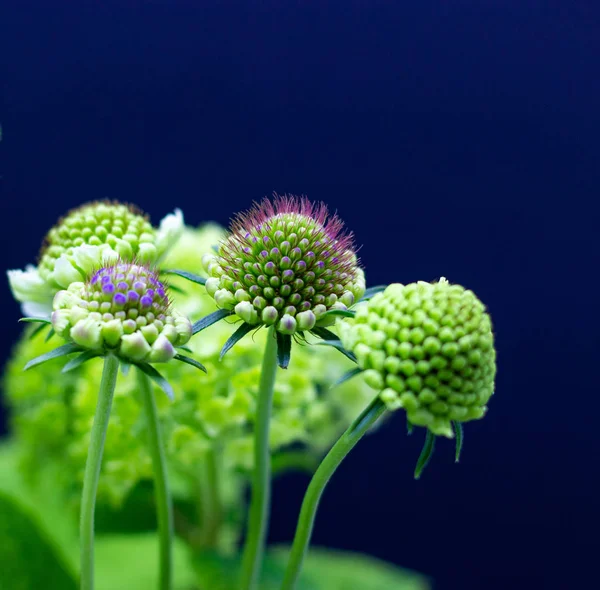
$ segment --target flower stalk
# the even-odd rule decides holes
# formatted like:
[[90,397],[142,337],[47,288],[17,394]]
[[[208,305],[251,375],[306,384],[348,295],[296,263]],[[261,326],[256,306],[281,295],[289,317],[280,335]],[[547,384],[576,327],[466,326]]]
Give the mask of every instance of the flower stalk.
[[269,429],[277,367],[277,341],[275,337],[275,330],[271,326],[268,333],[264,356],[258,393],[255,428],[254,433],[254,456],[255,462],[252,480],[251,502],[250,507],[246,542],[243,555],[241,585],[241,590],[250,590],[257,587],[265,547],[269,516],[271,462],[269,444]]
[[160,590],[171,590],[173,574],[172,553],[172,548],[174,532],[172,500],[169,487],[165,452],[158,417],[157,408],[149,377],[139,369],[137,372],[139,388],[143,402],[147,422],[149,449],[152,460],[154,479],[154,489],[159,535]]
[[84,476],[80,518],[81,590],[93,590],[94,586],[94,518],[96,498],[104,446],[119,366],[118,358],[109,354],[104,358],[104,366],[90,441]]
[[385,403],[377,396],[338,440],[323,460],[311,480],[303,501],[291,552],[283,583],[282,590],[291,590],[295,588],[301,572],[303,561],[309,546],[315,519],[320,500],[324,490],[329,481],[343,460],[386,410]]

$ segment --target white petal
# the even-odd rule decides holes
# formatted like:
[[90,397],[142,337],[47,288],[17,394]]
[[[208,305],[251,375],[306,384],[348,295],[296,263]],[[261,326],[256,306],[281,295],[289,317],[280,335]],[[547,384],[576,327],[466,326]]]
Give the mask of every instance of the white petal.
[[37,269],[30,265],[24,270],[9,270],[7,273],[10,286],[15,299],[21,302],[29,302],[46,303],[51,302],[53,293],[51,288],[41,277]]
[[48,303],[32,302],[26,302],[22,303],[21,308],[22,313],[26,317],[37,317],[50,318],[52,310],[51,298]]
[[182,234],[184,229],[184,223],[183,214],[180,209],[175,209],[174,213],[168,215],[162,219],[160,223],[156,241],[156,245],[160,255],[164,254],[167,250],[173,246]]
[[85,278],[82,275],[68,258],[63,253],[56,262],[52,276],[56,283],[66,289],[71,283],[81,281]]

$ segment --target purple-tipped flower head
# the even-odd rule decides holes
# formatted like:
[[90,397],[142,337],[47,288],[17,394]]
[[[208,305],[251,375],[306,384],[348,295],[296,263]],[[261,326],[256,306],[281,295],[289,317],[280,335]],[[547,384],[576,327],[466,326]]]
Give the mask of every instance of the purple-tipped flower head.
[[314,204],[304,198],[275,196],[274,200],[266,199],[234,218],[229,236],[221,243],[217,254],[204,256],[203,262],[210,276],[206,284],[207,292],[213,297],[220,308],[230,310],[250,325],[275,325],[279,332],[286,334],[312,329],[326,311],[333,309],[347,309],[364,294],[364,275],[358,264],[354,251],[352,235],[344,231],[343,223],[336,215],[330,216],[325,204]]
[[133,263],[118,262],[96,271],[86,283],[78,282],[71,284],[68,289],[58,292],[54,299],[52,319],[54,330],[60,335],[87,349],[111,352],[129,361],[166,362],[176,354],[175,347],[185,344],[191,336],[191,324],[187,318],[178,314],[171,308],[166,288],[154,271],[145,266]]

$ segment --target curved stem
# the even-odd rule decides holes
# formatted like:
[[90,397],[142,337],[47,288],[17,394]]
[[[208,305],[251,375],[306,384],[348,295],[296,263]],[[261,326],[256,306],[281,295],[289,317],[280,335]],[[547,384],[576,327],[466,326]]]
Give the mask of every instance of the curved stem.
[[173,530],[173,510],[169,487],[165,453],[159,423],[156,403],[149,377],[138,369],[138,381],[146,416],[149,448],[153,466],[154,482],[154,490],[159,534],[160,572],[160,580],[159,589],[164,590],[172,590],[172,552]]
[[96,497],[106,435],[119,365],[118,359],[113,355],[107,355],[105,359],[95,415],[91,433],[83,484],[80,519],[81,590],[93,590],[94,586],[94,518]]
[[256,587],[260,572],[264,551],[269,514],[270,490],[270,472],[269,427],[277,366],[277,343],[273,327],[269,327],[262,367],[257,403],[254,444],[254,465],[249,516],[246,542],[243,555],[242,566],[241,590],[250,590]]
[[303,561],[309,545],[315,518],[321,496],[328,482],[342,461],[364,435],[387,409],[378,395],[338,440],[323,460],[314,475],[309,485],[303,501],[293,544],[283,583],[282,590],[293,590],[296,584],[301,571]]

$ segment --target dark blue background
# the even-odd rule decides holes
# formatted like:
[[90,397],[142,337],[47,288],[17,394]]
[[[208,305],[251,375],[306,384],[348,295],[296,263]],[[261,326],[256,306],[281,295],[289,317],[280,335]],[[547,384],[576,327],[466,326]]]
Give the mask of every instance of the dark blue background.
[[[452,464],[452,444],[443,443],[421,482],[410,478],[421,440],[405,437],[401,417],[358,447],[334,478],[324,498],[315,534],[316,543],[359,550],[430,573],[442,589],[577,588],[593,585],[599,520],[598,453],[599,248],[597,243],[600,136],[600,15],[594,2],[509,1],[331,2],[78,1],[28,2],[4,2],[0,12],[2,200],[1,239],[3,268],[21,267],[34,259],[42,236],[60,214],[85,200],[108,197],[136,202],[156,219],[180,205],[190,224],[212,219],[225,223],[231,214],[271,191],[304,193],[337,209],[357,235],[370,284],[446,277],[473,288],[489,306],[496,326],[499,370],[496,395],[485,420],[468,425],[463,462]],[[291,476],[275,485],[272,541],[290,540],[306,479]],[[0,294],[4,313],[2,359],[18,334],[18,310],[4,286]]]

